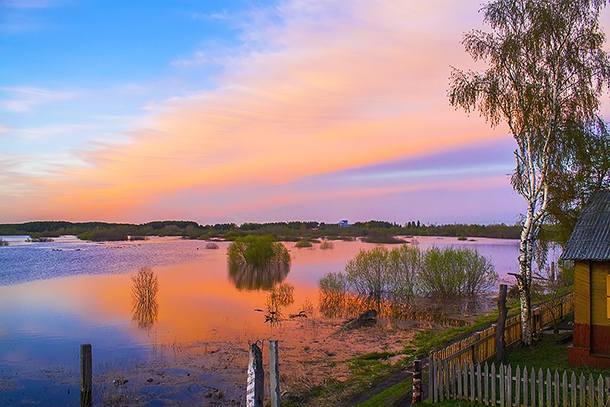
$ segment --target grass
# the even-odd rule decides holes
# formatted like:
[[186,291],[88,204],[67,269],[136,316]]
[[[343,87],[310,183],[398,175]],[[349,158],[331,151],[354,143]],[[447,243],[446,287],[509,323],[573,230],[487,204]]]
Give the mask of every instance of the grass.
[[545,334],[541,340],[531,347],[516,347],[508,350],[507,355],[506,362],[515,368],[518,365],[522,367],[525,366],[529,369],[534,368],[535,370],[542,369],[545,371],[549,368],[553,373],[556,369],[560,371],[566,370],[574,372],[578,375],[582,373],[586,375],[593,374],[596,378],[599,374],[608,375],[608,369],[598,368],[586,366],[574,367],[570,367],[568,363],[568,347],[571,343],[563,344],[556,344],[555,340],[556,336],[551,334]]
[[[394,364],[388,363],[388,358],[394,355],[394,353],[388,352],[372,352],[352,358],[349,362],[349,367],[352,374],[350,378],[344,382],[334,381],[330,381],[326,386],[316,386],[312,388],[307,392],[303,394],[295,395],[289,399],[282,401],[282,407],[302,406],[306,405],[312,407],[316,406],[345,405],[347,401],[359,393],[369,389],[373,384],[378,382],[402,369],[412,362],[413,357],[408,357]],[[387,397],[394,398],[403,390],[390,388],[385,390]],[[378,393],[376,401],[383,402]],[[364,404],[369,406],[376,405],[382,406],[386,404]]]
[[413,340],[410,346],[416,349],[417,355],[427,355],[433,350],[440,349],[455,341],[462,339],[475,332],[484,329],[497,320],[497,313],[484,316],[476,317],[473,325],[460,326],[447,329],[440,332],[435,330],[427,330],[419,332],[415,335]]
[[382,407],[391,406],[397,401],[408,395],[408,394],[412,392],[412,379],[410,376],[408,379],[397,384],[372,397],[372,398],[363,403],[359,404],[358,407]]

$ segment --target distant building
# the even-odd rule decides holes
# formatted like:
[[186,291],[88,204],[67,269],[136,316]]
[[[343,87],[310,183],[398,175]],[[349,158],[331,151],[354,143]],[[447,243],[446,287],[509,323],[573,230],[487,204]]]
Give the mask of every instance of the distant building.
[[349,225],[348,220],[342,220],[339,222],[339,226],[344,227],[350,226]]
[[564,260],[572,260],[574,264],[574,343],[569,349],[569,366],[585,365],[603,367],[610,367],[610,206],[610,191],[604,191],[593,194],[585,207],[580,217],[561,257]]

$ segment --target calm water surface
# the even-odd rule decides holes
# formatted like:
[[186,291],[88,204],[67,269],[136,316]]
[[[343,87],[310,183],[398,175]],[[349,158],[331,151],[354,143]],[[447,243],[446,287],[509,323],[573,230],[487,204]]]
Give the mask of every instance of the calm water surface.
[[[264,291],[237,289],[228,272],[226,253],[227,243],[220,241],[218,250],[205,249],[205,242],[168,238],[153,238],[144,242],[98,243],[82,242],[72,237],[64,237],[48,243],[24,243],[24,237],[2,237],[11,244],[0,248],[0,391],[3,404],[15,405],[39,399],[41,392],[58,400],[71,403],[78,390],[78,361],[80,343],[93,343],[94,364],[114,361],[167,357],[171,348],[180,343],[238,341],[247,346],[248,341],[274,336],[273,327],[265,322],[264,314],[255,310],[264,309],[268,293]],[[318,306],[317,281],[328,272],[342,271],[346,263],[362,249],[373,248],[372,244],[336,241],[332,250],[296,249],[293,243],[285,243],[292,255],[292,266],[284,281],[294,286],[294,303],[283,314],[298,313],[308,301]],[[517,262],[518,242],[513,240],[478,239],[474,242],[459,242],[454,238],[417,237],[420,247],[455,245],[474,247],[482,254],[490,258],[501,278],[518,271]],[[134,319],[132,297],[132,277],[143,267],[151,268],[158,277],[157,318],[152,325],[144,326]],[[69,383],[59,383],[53,378],[56,372],[67,373],[77,378]]]

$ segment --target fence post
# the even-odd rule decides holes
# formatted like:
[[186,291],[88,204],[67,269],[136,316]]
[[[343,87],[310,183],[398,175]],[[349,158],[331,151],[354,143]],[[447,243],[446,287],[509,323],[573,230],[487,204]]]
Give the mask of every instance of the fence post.
[[280,407],[280,394],[279,371],[278,344],[278,340],[270,340],[269,343],[270,382],[270,389],[271,407]]
[[505,363],[506,352],[505,329],[507,313],[506,299],[507,291],[507,285],[501,283],[499,293],[498,304],[497,302],[499,313],[496,335],[496,352],[497,350],[496,358],[497,362],[501,363]]
[[246,407],[263,407],[264,395],[264,372],[262,362],[262,352],[256,343],[250,344],[250,352],[248,368],[248,376],[246,400]]
[[81,407],[91,407],[92,405],[92,344],[82,344],[80,348],[80,388],[81,392],[80,395]]
[[420,403],[422,400],[422,364],[421,360],[415,360],[414,362],[413,381],[413,385],[412,404]]

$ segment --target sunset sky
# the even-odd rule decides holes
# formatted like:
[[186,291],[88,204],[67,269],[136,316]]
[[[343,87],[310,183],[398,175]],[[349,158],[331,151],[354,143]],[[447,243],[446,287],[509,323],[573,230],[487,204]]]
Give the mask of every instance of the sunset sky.
[[[524,201],[511,190],[508,176],[514,165],[514,142],[503,126],[492,130],[477,114],[469,116],[450,107],[447,96],[450,67],[476,68],[460,43],[463,32],[482,27],[481,0],[281,0],[213,1],[205,0],[0,0],[0,223],[45,220],[140,222],[168,219],[188,219],[202,223],[310,220],[330,222],[378,219],[403,223],[414,219],[427,223],[515,223],[524,209]],[[609,27],[608,9],[603,13],[602,26]]]

